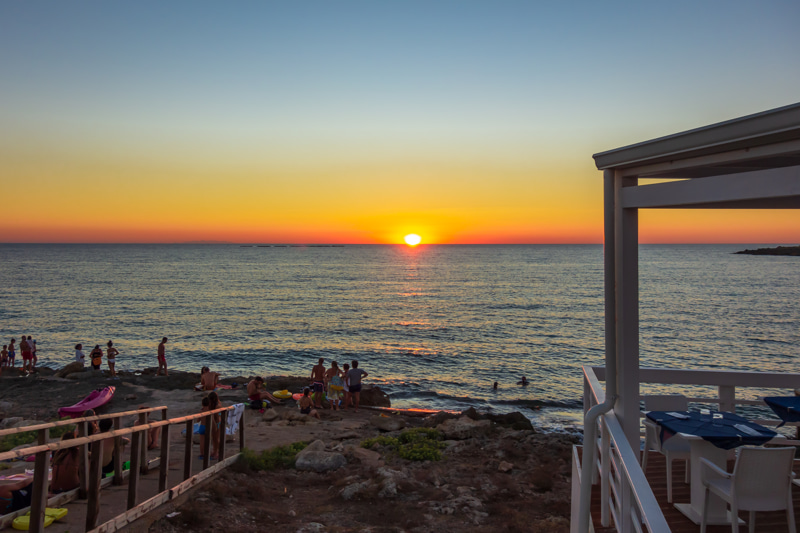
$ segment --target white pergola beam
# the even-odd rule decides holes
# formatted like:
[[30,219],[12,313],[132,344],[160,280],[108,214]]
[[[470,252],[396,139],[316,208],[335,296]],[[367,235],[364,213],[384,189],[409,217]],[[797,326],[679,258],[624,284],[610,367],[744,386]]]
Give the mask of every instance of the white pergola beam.
[[[783,157],[796,158],[800,157],[800,140],[793,140],[784,142],[750,147],[734,150],[688,158],[671,160],[657,163],[626,167],[617,170],[618,175],[627,177],[650,178],[661,178],[687,170],[701,175],[685,177],[702,177],[703,173],[708,172],[712,173],[704,175],[720,175],[713,169],[720,168],[738,169],[734,172],[753,170],[758,169],[759,161],[766,159],[775,159]],[[724,173],[734,173],[733,170]],[[751,165],[751,169],[746,168]]]
[[730,175],[628,187],[622,191],[621,200],[623,208],[785,208],[800,209],[800,166],[789,167],[740,173]]

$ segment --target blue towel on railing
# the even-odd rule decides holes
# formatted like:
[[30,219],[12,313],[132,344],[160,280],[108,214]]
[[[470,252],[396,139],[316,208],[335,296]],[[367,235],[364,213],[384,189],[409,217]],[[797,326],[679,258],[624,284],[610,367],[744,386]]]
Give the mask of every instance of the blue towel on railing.
[[[680,412],[681,416],[687,414],[688,418],[677,418],[664,411],[650,411],[646,416],[661,426],[661,442],[678,433],[697,435],[720,449],[732,449],[744,445],[762,445],[774,438],[778,434],[770,429],[748,421],[744,418],[732,413],[724,412],[722,419],[704,419],[699,412]],[[749,431],[741,430],[748,427]]]

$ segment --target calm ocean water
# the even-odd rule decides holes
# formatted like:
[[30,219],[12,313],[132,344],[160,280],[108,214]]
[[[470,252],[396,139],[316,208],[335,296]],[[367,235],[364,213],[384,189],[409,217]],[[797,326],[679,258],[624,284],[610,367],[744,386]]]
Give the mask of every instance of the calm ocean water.
[[[171,368],[196,371],[205,364],[227,376],[262,374],[307,375],[318,357],[343,363],[356,358],[370,375],[366,381],[384,387],[397,407],[463,409],[470,406],[502,412],[519,409],[543,427],[556,427],[578,423],[582,397],[581,365],[603,363],[603,282],[602,245],[433,246],[243,247],[236,245],[24,245],[0,244],[0,336],[4,342],[30,333],[37,341],[40,358],[51,367],[72,361],[76,342],[91,347],[113,339],[121,352],[117,366],[130,370],[156,365],[156,348],[161,336],[169,336],[168,359]],[[640,247],[641,366],[797,372],[800,342],[800,258],[731,255],[747,245],[644,245]],[[524,388],[515,384],[523,374],[532,383]]]

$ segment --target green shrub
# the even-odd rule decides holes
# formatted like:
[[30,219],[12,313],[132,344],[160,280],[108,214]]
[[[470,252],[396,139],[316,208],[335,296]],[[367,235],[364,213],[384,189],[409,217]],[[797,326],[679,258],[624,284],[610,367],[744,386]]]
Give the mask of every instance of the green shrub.
[[35,441],[37,438],[36,432],[26,432],[22,433],[19,433],[7,435],[0,439],[0,453],[3,452],[9,451],[20,445],[29,444]]
[[248,468],[253,471],[275,470],[282,468],[290,468],[294,466],[297,453],[303,450],[309,444],[305,442],[297,442],[289,445],[274,447],[259,453],[247,448],[243,449],[240,461]]
[[395,452],[403,459],[415,461],[423,461],[428,460],[437,461],[441,459],[441,450],[446,446],[442,441],[442,435],[438,430],[427,428],[416,428],[404,431],[397,438],[384,436],[380,436],[364,440],[360,445],[365,448],[371,449],[378,446],[385,447]]
[[[18,446],[33,443],[38,439],[38,431],[23,432],[4,436],[0,440],[0,453],[9,451]],[[49,435],[51,441],[60,439],[63,434],[76,428],[74,424],[67,425],[51,428]]]
[[394,449],[400,446],[400,442],[397,438],[385,436],[379,436],[364,440],[361,444],[361,447],[369,449],[372,449],[376,447],[388,447]]
[[66,424],[68,425],[59,426],[51,429],[49,434],[51,440],[59,439],[66,433],[70,431],[74,431],[77,427],[73,424]]

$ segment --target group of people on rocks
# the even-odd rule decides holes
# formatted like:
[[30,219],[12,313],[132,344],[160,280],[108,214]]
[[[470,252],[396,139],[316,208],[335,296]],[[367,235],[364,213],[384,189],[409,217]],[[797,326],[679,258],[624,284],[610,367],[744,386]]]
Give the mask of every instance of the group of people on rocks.
[[[317,364],[313,366],[310,377],[311,383],[309,387],[305,387],[302,395],[298,401],[301,413],[319,418],[318,410],[324,409],[323,400],[326,395],[331,409],[336,410],[352,407],[357,413],[360,403],[361,380],[369,374],[363,370],[358,368],[358,361],[354,360],[349,364],[344,364],[343,368],[339,368],[337,361],[332,361],[330,368],[326,369],[324,365],[324,358],[320,358]],[[264,379],[258,375],[247,384],[247,392],[249,400],[258,402],[266,400],[277,405],[282,405],[282,401],[264,389]],[[208,370],[205,366],[201,375],[206,375]]]
[[[38,359],[36,341],[32,339],[32,336],[27,336],[23,335],[18,345],[21,353],[22,361],[22,372],[30,374],[34,372]],[[8,344],[3,346],[2,351],[0,351],[0,374],[2,374],[3,369],[7,367],[15,367],[17,345],[15,345],[16,339],[12,338]]]
[[[322,401],[327,392],[327,397],[333,410],[346,409],[352,405],[357,413],[360,403],[361,379],[368,376],[367,372],[359,369],[357,360],[351,361],[352,367],[348,364],[344,364],[342,370],[338,366],[337,361],[332,361],[330,368],[326,370],[324,364],[324,358],[319,358],[318,364],[313,366],[310,378],[312,382],[311,388],[313,407],[317,409],[323,409]],[[342,406],[342,396],[344,397]]]
[[[106,358],[109,369],[110,375],[112,378],[116,378],[116,373],[115,369],[116,357],[120,352],[113,346],[113,341],[109,340],[106,344]],[[100,370],[102,364],[103,350],[99,344],[94,347],[90,353],[91,366],[95,370]],[[83,351],[83,345],[79,343],[75,345],[75,361],[85,365],[85,355]]]

